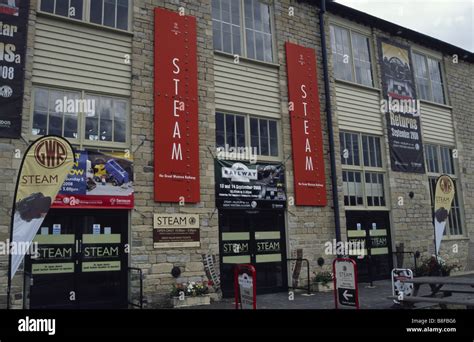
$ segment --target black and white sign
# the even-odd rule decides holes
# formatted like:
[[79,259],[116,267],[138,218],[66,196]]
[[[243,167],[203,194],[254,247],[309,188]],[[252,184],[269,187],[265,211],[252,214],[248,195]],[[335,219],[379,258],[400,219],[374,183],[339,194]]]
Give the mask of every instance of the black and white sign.
[[281,209],[285,208],[286,204],[285,181],[285,170],[282,164],[253,164],[242,162],[222,160],[216,160],[215,165],[216,197],[216,207],[230,209],[260,209],[264,208]]
[[425,173],[425,168],[424,164],[419,101],[417,101],[412,65],[408,47],[385,39],[379,39],[378,43],[382,74],[383,102],[381,106],[381,110],[386,116],[392,170],[402,172]]
[[357,268],[356,264],[352,259],[342,258],[334,259],[333,267],[335,286],[334,290],[335,292],[335,300],[336,308],[345,307],[343,306],[359,308],[357,278]]
[[[400,301],[406,296],[411,296],[413,292],[413,283],[401,282],[407,280],[413,279],[413,274],[412,270],[408,269],[399,269],[397,268],[392,270],[392,292],[393,296],[397,296]],[[399,304],[398,300],[394,300],[395,303]]]
[[27,37],[27,28],[29,5],[29,0],[20,0],[6,3],[0,3],[0,137],[13,138],[19,138],[21,134],[21,117],[23,100],[25,56]]
[[241,309],[250,309],[250,310],[254,308],[254,293],[253,288],[254,286],[252,277],[250,277],[247,273],[243,273],[238,276],[238,280],[240,291],[240,297]]

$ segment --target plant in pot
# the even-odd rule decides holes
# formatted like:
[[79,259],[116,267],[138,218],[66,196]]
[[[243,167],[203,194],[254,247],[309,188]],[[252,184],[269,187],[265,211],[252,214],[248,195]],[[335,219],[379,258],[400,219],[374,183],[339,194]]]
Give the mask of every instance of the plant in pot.
[[205,281],[200,282],[187,282],[178,284],[174,284],[171,290],[170,295],[172,298],[174,307],[184,307],[202,305],[210,305],[209,284]]
[[333,277],[332,273],[327,271],[323,271],[321,272],[315,273],[314,272],[315,276],[312,283],[313,291],[318,292],[325,292],[332,291],[334,290]]

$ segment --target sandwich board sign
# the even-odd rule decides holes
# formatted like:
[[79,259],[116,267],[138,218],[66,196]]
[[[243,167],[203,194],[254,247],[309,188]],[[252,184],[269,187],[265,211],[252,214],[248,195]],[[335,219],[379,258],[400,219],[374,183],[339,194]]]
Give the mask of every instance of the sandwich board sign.
[[357,266],[354,260],[347,258],[338,258],[333,261],[334,284],[334,292],[336,309],[344,307],[351,307],[359,309],[359,307],[357,277]]
[[413,279],[413,272],[409,269],[404,269],[396,268],[392,270],[392,295],[398,297],[398,300],[394,300],[395,304],[400,304],[399,300],[403,300],[404,296],[411,296],[413,292],[413,283],[401,282],[405,280],[409,280]]
[[235,309],[256,309],[256,273],[255,268],[251,265],[236,265],[234,276],[235,305]]

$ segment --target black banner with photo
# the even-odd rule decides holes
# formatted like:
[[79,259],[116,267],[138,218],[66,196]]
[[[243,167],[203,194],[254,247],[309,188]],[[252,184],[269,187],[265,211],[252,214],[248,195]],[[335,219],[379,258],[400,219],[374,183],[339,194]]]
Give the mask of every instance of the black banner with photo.
[[19,138],[21,134],[21,117],[23,100],[24,84],[25,55],[26,49],[28,15],[29,7],[29,0],[0,0],[0,137],[13,138]]
[[282,209],[286,207],[285,174],[285,170],[283,164],[269,164],[265,163],[253,164],[238,161],[218,160],[216,158],[215,165],[216,199],[216,208],[235,209]]
[[378,39],[379,56],[381,63],[383,95],[383,102],[380,110],[386,114],[386,118],[392,170],[402,172],[425,173],[419,102],[416,96],[416,91],[410,54],[408,47],[382,38]]

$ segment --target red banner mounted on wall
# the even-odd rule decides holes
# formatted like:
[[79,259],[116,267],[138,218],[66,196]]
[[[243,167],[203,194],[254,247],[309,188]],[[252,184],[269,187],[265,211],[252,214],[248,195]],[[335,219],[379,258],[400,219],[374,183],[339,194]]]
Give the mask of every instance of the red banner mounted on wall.
[[196,18],[191,16],[182,16],[175,12],[155,7],[155,14],[154,99],[155,104],[154,125],[155,142],[154,147],[154,197],[156,202],[176,202],[195,203],[200,202],[199,161],[198,117],[197,52]]
[[292,137],[295,201],[295,205],[316,206],[323,206],[327,205],[323,149],[317,76],[315,50],[287,42],[286,43],[288,84]]

